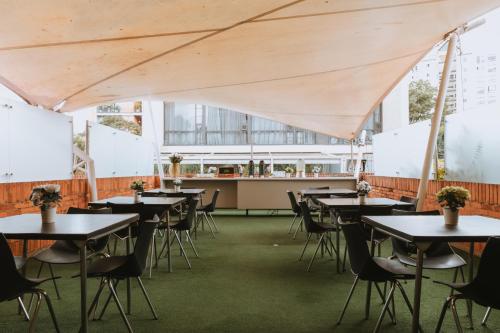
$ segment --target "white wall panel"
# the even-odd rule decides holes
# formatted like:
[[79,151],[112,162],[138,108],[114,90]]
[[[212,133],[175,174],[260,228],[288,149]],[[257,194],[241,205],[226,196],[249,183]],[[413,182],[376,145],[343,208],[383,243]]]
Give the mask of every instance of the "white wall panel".
[[500,184],[500,158],[499,154],[500,138],[498,134],[500,126],[500,111],[492,109],[490,110],[478,110],[458,113],[446,117],[445,146],[446,168],[446,179],[453,180]]
[[72,129],[71,117],[62,114],[45,110],[14,101],[2,100],[0,111],[0,160],[0,182],[11,182],[44,181],[66,179],[72,179],[73,154]]
[[96,177],[100,178],[107,177],[114,177],[133,176],[137,175],[144,176],[154,174],[153,155],[152,143],[138,136],[106,126],[94,123],[90,123],[89,130],[89,151],[90,157],[94,160],[96,171]]
[[425,121],[405,126],[398,129],[378,134],[373,136],[373,152],[374,174],[380,176],[418,178],[420,177],[430,129],[430,121]]

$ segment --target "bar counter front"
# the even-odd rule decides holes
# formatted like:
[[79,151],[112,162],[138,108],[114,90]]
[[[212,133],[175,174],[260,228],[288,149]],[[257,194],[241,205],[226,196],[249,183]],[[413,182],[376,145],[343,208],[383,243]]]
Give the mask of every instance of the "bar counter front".
[[[355,190],[356,184],[356,179],[352,177],[306,177],[302,178],[298,177],[287,178],[271,177],[258,178],[242,177],[230,177],[226,178],[218,177],[180,177],[183,181],[182,188],[202,188],[206,190],[202,197],[204,205],[211,200],[214,191],[219,188],[221,191],[217,201],[217,208],[242,209],[290,209],[290,203],[286,193],[287,190],[291,190],[296,194],[300,191],[309,188],[328,186],[332,188],[340,188],[344,189]],[[167,178],[164,180],[166,188],[173,188],[173,183],[174,178]]]

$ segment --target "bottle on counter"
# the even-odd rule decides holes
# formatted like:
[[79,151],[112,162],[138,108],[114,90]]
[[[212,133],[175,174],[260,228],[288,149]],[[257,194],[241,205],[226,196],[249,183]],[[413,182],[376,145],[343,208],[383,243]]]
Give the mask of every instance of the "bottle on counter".
[[254,174],[254,166],[255,168],[253,160],[250,160],[248,164],[248,176],[252,178],[253,178]]
[[265,165],[263,160],[262,159],[259,163],[259,177],[263,178],[264,177]]

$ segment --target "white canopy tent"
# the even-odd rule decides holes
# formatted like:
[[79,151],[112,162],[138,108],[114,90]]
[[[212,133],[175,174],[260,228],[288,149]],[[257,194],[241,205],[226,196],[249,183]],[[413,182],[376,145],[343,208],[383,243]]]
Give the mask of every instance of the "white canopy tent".
[[334,136],[352,138],[357,134],[369,113],[407,72],[448,32],[500,5],[500,0],[295,0],[185,0],[149,1],[132,0],[110,1],[48,0],[38,2],[9,0],[0,2],[0,81],[32,104],[55,108],[65,101],[62,110],[69,111],[88,106],[148,96],[226,107]]

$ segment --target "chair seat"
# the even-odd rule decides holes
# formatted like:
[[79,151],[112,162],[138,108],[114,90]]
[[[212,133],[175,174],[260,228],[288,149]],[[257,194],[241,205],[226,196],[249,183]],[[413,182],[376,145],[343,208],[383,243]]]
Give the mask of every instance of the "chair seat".
[[463,298],[469,299],[485,307],[491,307],[496,309],[500,309],[500,296],[491,290],[487,288],[482,287],[480,284],[472,282],[473,283],[452,283],[437,281],[433,282],[440,284],[445,285],[457,291],[461,294]]
[[[386,272],[380,272],[381,277],[385,274],[381,281],[385,280],[398,279],[415,279],[415,273],[411,270],[406,267],[398,261],[380,257],[373,257],[373,261],[375,262],[378,267]],[[377,280],[376,278],[371,280]]]
[[335,231],[337,229],[336,226],[336,225],[329,223],[317,223],[319,222],[315,223],[320,227],[324,229],[326,231]]
[[87,270],[87,277],[95,277],[110,276],[114,278],[120,278],[131,277],[135,275],[135,270],[132,263],[135,262],[130,256],[114,256],[110,257],[107,257],[96,260],[89,264]]
[[31,258],[44,263],[55,264],[72,264],[80,262],[80,256],[78,252],[70,251],[69,250],[57,249],[50,247],[38,253]]
[[[423,263],[423,269],[449,269],[461,267],[466,265],[466,261],[462,257],[457,254],[451,254],[442,256],[430,257],[424,258]],[[397,253],[396,255],[398,259],[402,264],[410,266],[416,267],[416,259],[412,257]]]

